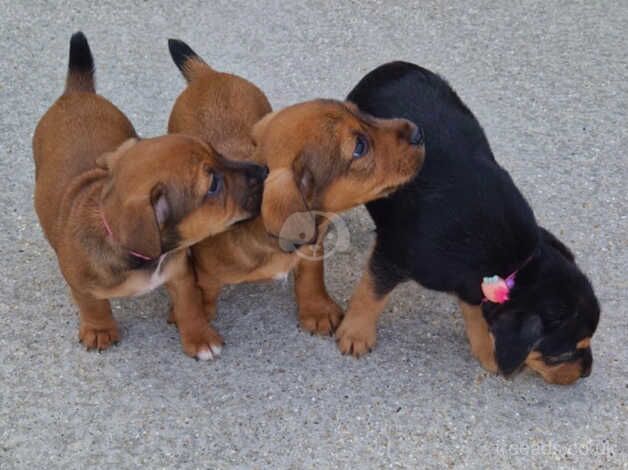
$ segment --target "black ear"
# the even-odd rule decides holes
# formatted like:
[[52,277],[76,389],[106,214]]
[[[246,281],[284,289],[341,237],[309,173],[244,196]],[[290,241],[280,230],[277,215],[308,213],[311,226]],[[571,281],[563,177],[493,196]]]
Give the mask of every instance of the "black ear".
[[575,257],[571,250],[565,245],[555,236],[550,232],[543,227],[539,227],[541,236],[544,242],[548,244],[554,248],[562,254],[566,258],[573,263],[575,261]]
[[542,322],[539,316],[534,314],[526,314],[522,312],[512,311],[500,313],[496,320],[491,326],[491,331],[494,337],[495,343],[495,357],[500,371],[505,375],[511,374],[519,368],[524,362],[534,346],[542,338]]

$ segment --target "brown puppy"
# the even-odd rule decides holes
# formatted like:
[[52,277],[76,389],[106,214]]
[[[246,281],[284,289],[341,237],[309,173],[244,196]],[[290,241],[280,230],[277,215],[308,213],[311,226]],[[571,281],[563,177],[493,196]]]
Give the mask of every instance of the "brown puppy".
[[198,137],[210,144],[221,154],[233,160],[248,161],[253,157],[254,144],[251,135],[252,126],[272,109],[264,93],[252,83],[236,75],[216,71],[208,66],[188,45],[179,40],[170,39],[168,43],[172,58],[189,84],[176,100],[169,119],[168,129],[169,133],[184,133]]
[[238,77],[213,71],[184,43],[170,40],[170,52],[190,84],[177,100],[170,117],[169,131],[190,133],[204,138],[215,147],[224,151],[228,157],[249,159],[268,166],[270,173],[265,183],[261,217],[240,224],[235,229],[193,246],[192,253],[199,283],[202,288],[206,312],[209,318],[214,318],[220,290],[225,285],[282,278],[295,268],[295,287],[301,328],[314,333],[331,333],[341,319],[342,311],[325,290],[323,274],[322,247],[327,221],[316,219],[312,211],[339,212],[382,196],[412,178],[422,166],[424,152],[420,130],[406,120],[379,120],[363,114],[350,104],[331,100],[320,100],[299,104],[266,116],[253,127],[254,122],[270,111],[266,98],[255,86]]
[[119,340],[119,333],[107,299],[142,294],[165,283],[172,298],[174,317],[178,325],[184,350],[188,355],[202,359],[209,359],[220,351],[223,339],[205,322],[201,294],[195,284],[194,274],[186,252],[187,247],[210,235],[224,231],[234,223],[258,213],[264,169],[256,165],[226,162],[206,143],[188,136],[168,136],[140,141],[131,123],[115,106],[95,93],[92,56],[85,36],[78,32],[71,39],[68,77],[65,91],[40,120],[33,139],[33,150],[36,168],[35,207],[45,234],[57,254],[60,267],[80,311],[79,338],[88,349],[105,349]]

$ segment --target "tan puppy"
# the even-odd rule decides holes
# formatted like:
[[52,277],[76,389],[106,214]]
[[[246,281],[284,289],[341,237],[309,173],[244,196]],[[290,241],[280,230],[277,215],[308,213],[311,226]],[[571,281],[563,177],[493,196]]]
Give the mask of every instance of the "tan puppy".
[[282,278],[295,268],[295,285],[300,326],[311,333],[331,333],[342,318],[342,310],[330,297],[325,289],[322,245],[327,221],[314,218],[312,211],[340,212],[385,195],[413,177],[422,166],[424,155],[421,132],[407,120],[381,120],[362,114],[352,104],[329,100],[320,100],[299,104],[266,116],[254,125],[270,108],[264,95],[257,87],[238,77],[217,72],[207,66],[185,43],[171,40],[169,46],[174,60],[189,84],[176,102],[170,117],[169,132],[189,133],[203,138],[230,158],[244,158],[268,165],[270,173],[265,183],[261,216],[246,222],[229,231],[193,246],[192,251],[199,284],[202,288],[206,314],[213,319],[220,291],[225,285]]
[[168,44],[172,58],[188,83],[187,87],[177,98],[169,119],[168,129],[169,133],[184,133],[198,137],[210,144],[221,154],[232,160],[249,161],[253,155],[254,144],[251,135],[252,126],[272,109],[264,93],[252,83],[236,75],[216,71],[208,66],[188,45],[179,40],[170,39]]
[[200,292],[195,284],[194,273],[186,253],[187,247],[213,234],[222,232],[235,223],[258,213],[264,169],[257,165],[227,162],[202,141],[186,136],[168,136],[140,141],[131,123],[115,106],[95,93],[92,56],[85,35],[78,33],[71,38],[68,76],[65,91],[40,120],[33,139],[33,150],[36,168],[35,207],[44,233],[57,254],[60,267],[80,311],[79,338],[88,349],[105,349],[119,340],[119,333],[107,299],[142,294],[165,283],[173,301],[173,316],[179,328],[184,351],[191,356],[206,360],[219,352],[223,341],[205,320]]

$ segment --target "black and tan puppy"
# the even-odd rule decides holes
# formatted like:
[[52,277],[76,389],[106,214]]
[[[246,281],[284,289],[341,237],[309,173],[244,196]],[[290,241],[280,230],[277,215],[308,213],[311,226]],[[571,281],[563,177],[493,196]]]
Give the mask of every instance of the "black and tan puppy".
[[505,170],[497,164],[481,127],[471,112],[443,79],[427,70],[412,64],[396,62],[379,67],[364,77],[347,98],[365,111],[381,118],[406,118],[422,126],[426,133],[426,163],[418,177],[389,198],[369,203],[367,208],[377,226],[377,240],[365,274],[352,298],[346,315],[337,332],[338,344],[342,352],[360,356],[375,344],[377,318],[384,307],[388,295],[399,282],[413,279],[428,288],[455,294],[460,301],[472,352],[488,370],[510,374],[525,365],[538,372],[550,383],[568,384],[590,373],[592,365],[590,341],[599,321],[599,305],[590,283],[575,263],[573,254],[555,237],[537,224],[531,209]]
[[294,269],[299,321],[302,328],[313,333],[330,334],[341,320],[342,310],[328,294],[325,287],[322,243],[328,220],[314,216],[314,212],[340,212],[387,194],[413,177],[423,164],[424,152],[421,131],[409,121],[376,119],[358,111],[353,104],[330,100],[316,100],[294,105],[272,114],[264,94],[255,85],[235,75],[219,72],[210,67],[186,44],[177,40],[169,40],[171,56],[189,84],[176,101],[169,120],[169,131],[189,134],[202,138],[230,158],[251,160],[268,166],[269,172],[264,189],[261,216],[239,225],[234,229],[192,246],[192,253],[199,284],[202,288],[207,316],[213,319],[221,290],[226,285],[283,278]]
[[111,103],[95,93],[92,56],[85,35],[78,33],[71,38],[68,76],[65,91],[40,120],[33,139],[33,150],[36,167],[35,207],[45,235],[57,254],[59,265],[80,311],[79,338],[88,349],[105,349],[119,340],[119,333],[107,299],[142,294],[165,283],[172,299],[174,316],[179,329],[184,352],[194,357],[207,360],[220,351],[222,339],[206,322],[201,298],[186,251],[189,246],[259,212],[264,169],[257,165],[229,162],[219,156],[210,146],[190,136],[171,135],[152,139],[140,140],[128,119]]

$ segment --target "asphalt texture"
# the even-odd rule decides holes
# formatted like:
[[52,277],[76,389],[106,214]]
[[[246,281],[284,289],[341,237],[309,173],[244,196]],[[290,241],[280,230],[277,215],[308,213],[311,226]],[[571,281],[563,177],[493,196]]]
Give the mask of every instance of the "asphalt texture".
[[[0,260],[0,468],[86,468],[103,466],[161,468],[628,468],[627,211],[628,1],[432,2],[422,1],[202,2],[16,2],[0,0],[0,86]],[[380,324],[377,348],[361,360],[340,356],[334,341],[298,332],[292,282],[238,286],[224,290],[215,324],[228,344],[215,362],[195,362],[182,353],[176,329],[166,324],[168,301],[163,289],[140,298],[113,302],[123,339],[118,347],[99,354],[85,352],[77,340],[78,319],[52,250],[43,237],[31,204],[34,181],[31,141],[36,122],[63,89],[70,34],[82,29],[89,39],[96,61],[98,91],[125,111],[143,137],[165,133],[169,110],[185,83],[169,57],[166,39],[183,38],[216,69],[238,73],[257,83],[268,95],[274,108],[317,97],[342,98],[367,71],[394,58],[416,62],[446,76],[484,125],[498,160],[507,168],[534,208],[538,220],[566,241],[593,282],[602,305],[602,318],[593,341],[594,365],[592,376],[568,387],[546,385],[538,376],[525,372],[511,379],[488,375],[471,356],[454,299],[408,284],[396,289]],[[367,211],[360,207],[344,215],[351,235],[350,247],[327,259],[327,282],[332,295],[345,306],[359,276],[373,238]]]

